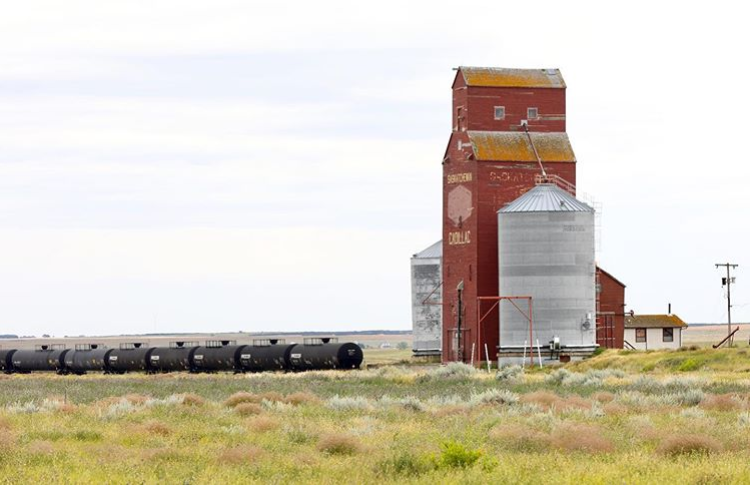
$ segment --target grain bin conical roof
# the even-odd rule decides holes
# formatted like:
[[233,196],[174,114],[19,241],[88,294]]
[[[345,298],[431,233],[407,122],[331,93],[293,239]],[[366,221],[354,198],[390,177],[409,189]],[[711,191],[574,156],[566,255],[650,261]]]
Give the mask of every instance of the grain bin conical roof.
[[537,212],[594,212],[594,209],[588,205],[578,200],[566,191],[553,184],[540,184],[535,187],[524,194],[498,211],[500,213]]

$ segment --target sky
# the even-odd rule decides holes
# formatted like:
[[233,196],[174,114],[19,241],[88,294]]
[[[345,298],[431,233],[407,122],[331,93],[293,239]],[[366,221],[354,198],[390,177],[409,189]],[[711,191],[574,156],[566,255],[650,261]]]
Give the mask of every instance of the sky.
[[578,188],[603,204],[599,264],[627,284],[626,303],[637,313],[665,313],[668,305],[688,322],[724,322],[727,305],[715,263],[737,263],[733,321],[750,321],[749,191],[748,128],[750,67],[745,58],[750,41],[743,14],[732,2],[683,2],[679,9],[653,2],[463,2],[238,1],[132,0],[125,2],[28,0],[6,4],[0,20],[0,332],[24,335],[95,335],[153,332],[407,329],[411,327],[409,257],[441,237],[441,162],[451,128],[451,85],[457,65],[561,69],[567,84],[567,129],[578,160]]

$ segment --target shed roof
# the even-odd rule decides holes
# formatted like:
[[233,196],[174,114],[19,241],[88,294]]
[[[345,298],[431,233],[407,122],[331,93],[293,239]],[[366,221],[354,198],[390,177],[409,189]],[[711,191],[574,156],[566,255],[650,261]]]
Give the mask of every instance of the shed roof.
[[459,73],[463,75],[465,81],[468,86],[491,87],[547,88],[565,88],[566,86],[559,69],[522,69],[462,66],[459,69]]
[[672,314],[663,314],[659,315],[642,315],[626,316],[624,324],[625,328],[686,328],[688,325],[680,318],[676,315]]
[[578,200],[569,193],[553,184],[541,184],[536,186],[507,205],[499,210],[500,213],[539,212],[594,212],[593,208]]
[[[467,131],[476,160],[499,161],[535,162],[537,160],[527,134],[522,132],[470,131]],[[576,158],[568,137],[566,133],[556,132],[529,133],[538,153],[543,162],[575,162]]]
[[442,258],[442,239],[427,248],[413,255],[413,258],[423,259]]

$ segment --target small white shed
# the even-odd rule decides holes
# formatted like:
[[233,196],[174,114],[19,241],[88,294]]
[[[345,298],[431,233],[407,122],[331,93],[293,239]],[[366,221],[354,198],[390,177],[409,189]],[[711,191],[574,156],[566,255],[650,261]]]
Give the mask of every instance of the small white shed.
[[638,350],[673,349],[679,349],[682,345],[682,330],[688,326],[681,318],[673,314],[664,314],[660,315],[625,315],[624,332],[625,348],[629,348],[628,344]]

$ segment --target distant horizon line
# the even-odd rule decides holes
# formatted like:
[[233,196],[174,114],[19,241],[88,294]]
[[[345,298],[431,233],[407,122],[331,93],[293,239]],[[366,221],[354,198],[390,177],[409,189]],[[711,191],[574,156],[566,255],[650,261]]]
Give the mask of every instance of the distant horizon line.
[[232,335],[265,336],[287,336],[292,335],[311,336],[328,335],[332,336],[339,335],[404,335],[413,333],[412,329],[404,330],[393,330],[376,329],[372,330],[330,331],[294,331],[272,332],[249,332],[239,331],[233,332],[229,331],[223,332],[169,332],[130,334],[90,335],[77,335],[53,336],[46,334],[42,336],[21,336],[13,334],[6,334],[0,335],[0,340],[25,339],[57,339],[106,338],[143,337],[160,337],[203,336]]

